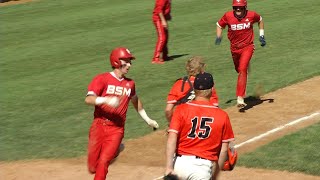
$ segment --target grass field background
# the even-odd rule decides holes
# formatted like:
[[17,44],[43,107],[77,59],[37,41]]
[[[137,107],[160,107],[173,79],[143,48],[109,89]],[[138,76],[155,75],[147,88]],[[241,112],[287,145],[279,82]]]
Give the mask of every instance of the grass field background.
[[[128,76],[136,81],[138,93],[149,116],[158,121],[162,129],[166,127],[166,121],[164,115],[167,94],[172,84],[176,79],[185,75],[184,65],[187,59],[194,55],[202,55],[208,64],[207,71],[213,73],[221,107],[225,108],[235,104],[226,102],[235,98],[235,87],[237,75],[234,70],[225,29],[221,46],[214,46],[216,22],[226,11],[231,9],[231,1],[204,1],[176,0],[172,1],[172,9],[173,21],[169,23],[170,39],[169,43],[170,53],[178,58],[163,65],[151,65],[151,61],[156,39],[155,30],[151,19],[154,2],[147,0],[136,1],[118,0],[102,1],[70,0],[66,1],[46,0],[38,0],[30,3],[0,7],[0,55],[0,90],[1,94],[0,103],[0,161],[7,161],[23,159],[52,158],[64,158],[80,156],[86,153],[87,138],[88,130],[92,120],[93,107],[86,106],[84,100],[88,84],[96,74],[111,70],[108,59],[110,51],[117,46],[127,46],[136,57]],[[263,84],[265,91],[269,92],[320,74],[319,51],[320,47],[319,24],[320,13],[317,8],[320,4],[319,0],[297,1],[258,0],[249,2],[248,9],[257,11],[264,17],[267,47],[263,48],[259,46],[258,38],[255,39],[256,49],[252,60],[247,91],[248,95],[252,95],[254,87],[259,84]],[[128,113],[125,138],[134,138],[153,132],[130,106]],[[254,31],[258,33],[257,24]]]
[[284,170],[292,172],[302,172],[308,174],[320,176],[320,165],[318,161],[320,154],[318,148],[320,146],[320,142],[317,141],[319,134],[320,126],[320,122],[309,127],[289,135],[287,135],[268,144],[264,146],[258,148],[254,151],[241,156],[239,160],[237,165],[242,166],[250,167],[252,168],[256,167],[269,169],[273,169]]

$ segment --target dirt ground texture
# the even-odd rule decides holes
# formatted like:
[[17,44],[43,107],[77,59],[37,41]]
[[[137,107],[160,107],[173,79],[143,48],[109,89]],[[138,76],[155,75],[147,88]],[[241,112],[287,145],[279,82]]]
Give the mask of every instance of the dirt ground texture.
[[[310,115],[318,112],[317,116],[301,122],[258,140],[244,145],[238,148],[239,156],[244,153],[251,151],[260,146],[270,142],[282,136],[300,129],[320,121],[320,99],[319,95],[320,89],[320,76],[313,78],[262,96],[258,99],[252,98],[245,99],[248,104],[248,108],[240,112],[237,107],[231,107],[226,110],[230,117],[236,139],[236,144],[239,144],[266,132],[300,118]],[[124,142],[125,148],[124,150],[110,167],[107,179],[116,180],[122,179],[131,180],[153,180],[163,175],[164,171],[166,138],[165,131],[162,130],[134,140],[128,140]],[[84,180],[93,179],[93,175],[88,174],[86,167],[86,156],[74,159],[56,160],[38,160],[6,163],[0,161],[0,179],[11,180],[40,180],[44,179],[49,180]],[[237,167],[232,172],[221,172],[219,179],[232,179],[249,180],[254,179],[277,180],[281,180],[285,179],[290,180],[320,180],[320,176],[312,176],[299,173],[294,173],[271,170]]]
[[[236,138],[236,145],[275,128],[286,124],[292,121],[311,114],[320,112],[320,76],[299,83],[262,96],[258,99],[251,97],[247,99],[248,107],[240,112],[238,108],[232,107],[226,109],[230,117]],[[146,136],[132,140],[124,141],[125,148],[114,163],[110,167],[107,179],[116,180],[124,179],[127,180],[152,180],[163,175],[164,172],[166,136],[164,131],[158,131]],[[11,162],[0,162],[0,180],[84,180],[93,179],[93,176],[88,173],[86,165],[86,157],[79,157],[81,158],[58,160],[39,160]],[[320,176],[312,176],[299,173],[293,173],[282,171],[236,167],[233,171],[221,173],[218,179],[256,180],[254,179],[267,180],[303,180],[320,180]],[[251,151],[260,146],[268,143],[282,136],[300,129],[320,121],[320,117],[317,116],[287,128],[254,142],[246,144],[238,148],[239,156],[244,153]],[[0,3],[0,6],[11,5],[33,1],[35,0],[17,0],[4,3]]]

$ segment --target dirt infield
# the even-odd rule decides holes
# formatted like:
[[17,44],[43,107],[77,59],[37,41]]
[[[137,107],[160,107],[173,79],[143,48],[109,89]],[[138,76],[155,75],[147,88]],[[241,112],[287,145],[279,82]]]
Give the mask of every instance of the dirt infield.
[[[320,98],[318,92],[320,92],[320,76],[319,76],[263,96],[259,99],[249,98],[248,101],[249,108],[241,112],[235,107],[226,109],[230,116],[236,138],[236,144],[246,141],[261,134],[292,121],[309,115],[313,113],[319,113]],[[164,131],[158,131],[147,136],[125,142],[125,148],[116,161],[110,166],[110,170],[107,179],[117,180],[120,179],[130,179],[151,180],[162,176],[164,169],[164,160],[166,136]],[[85,180],[94,178],[86,171],[86,157],[76,158],[78,159],[56,160],[42,160],[22,162],[0,163],[0,179],[13,180],[40,180],[44,179],[49,180]],[[237,166],[233,172],[223,172],[218,179],[258,179],[271,179],[276,180],[280,179],[297,180],[303,179],[310,180],[320,179],[320,177],[301,174],[260,169],[249,169]],[[242,146],[238,148],[239,154],[254,150],[254,149],[286,134],[320,121],[319,114],[318,116],[296,124],[259,140]]]

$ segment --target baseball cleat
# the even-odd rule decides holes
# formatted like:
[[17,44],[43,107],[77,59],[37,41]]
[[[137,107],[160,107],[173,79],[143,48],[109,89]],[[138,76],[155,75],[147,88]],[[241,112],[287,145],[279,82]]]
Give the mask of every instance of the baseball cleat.
[[163,59],[153,59],[152,62],[152,64],[164,64],[165,63]]
[[238,96],[237,99],[237,107],[242,108],[246,106],[247,105],[244,101],[244,98],[240,96]]

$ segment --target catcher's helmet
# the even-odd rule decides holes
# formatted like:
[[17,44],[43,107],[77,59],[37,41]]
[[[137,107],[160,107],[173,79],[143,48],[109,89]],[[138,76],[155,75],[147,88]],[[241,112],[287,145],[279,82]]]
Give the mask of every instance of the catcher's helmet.
[[232,148],[234,149],[228,148],[228,159],[225,161],[223,169],[225,171],[229,171],[233,170],[236,164],[238,157],[238,155],[236,149]]
[[117,68],[121,67],[121,64],[120,59],[125,59],[130,58],[131,60],[135,59],[135,58],[127,48],[123,47],[120,47],[113,49],[110,55],[110,63],[112,67]]
[[232,6],[247,6],[247,1],[245,0],[233,0],[233,2]]

